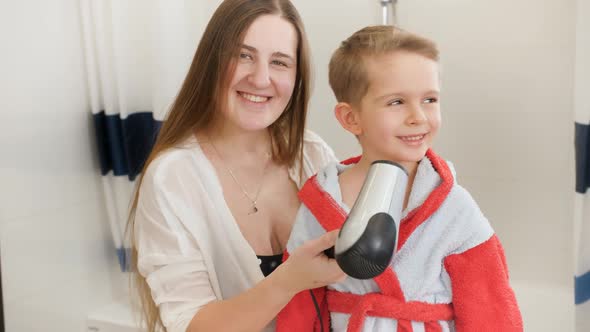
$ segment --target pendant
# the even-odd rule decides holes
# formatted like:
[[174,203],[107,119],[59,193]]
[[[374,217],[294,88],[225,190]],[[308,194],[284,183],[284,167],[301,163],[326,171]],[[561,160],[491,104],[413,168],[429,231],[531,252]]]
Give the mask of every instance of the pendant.
[[248,213],[248,215],[250,215],[254,214],[258,212],[258,209],[254,204],[252,212]]

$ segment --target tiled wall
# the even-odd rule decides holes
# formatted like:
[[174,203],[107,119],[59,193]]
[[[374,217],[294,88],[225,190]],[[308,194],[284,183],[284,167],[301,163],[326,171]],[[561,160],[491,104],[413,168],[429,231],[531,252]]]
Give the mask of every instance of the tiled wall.
[[113,294],[116,263],[105,218],[86,88],[77,0],[60,0],[56,1],[25,1],[3,2],[0,8],[0,97],[0,230],[2,281],[7,332],[58,331],[85,331],[85,318],[90,311],[112,300]]

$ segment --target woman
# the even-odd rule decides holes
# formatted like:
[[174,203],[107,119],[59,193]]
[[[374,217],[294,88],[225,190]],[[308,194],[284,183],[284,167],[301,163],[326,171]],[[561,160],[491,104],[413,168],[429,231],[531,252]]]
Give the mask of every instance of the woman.
[[298,292],[332,283],[345,277],[334,261],[322,254],[324,250],[333,246],[336,233],[332,233],[308,242],[279,266],[299,204],[297,196],[298,187],[325,164],[335,159],[334,154],[320,138],[304,129],[309,92],[310,68],[307,40],[299,14],[288,0],[226,0],[217,9],[206,28],[184,83],[161,130],[153,150],[145,164],[130,214],[139,289],[149,332],[163,325],[169,331],[274,331],[274,318],[284,305]]

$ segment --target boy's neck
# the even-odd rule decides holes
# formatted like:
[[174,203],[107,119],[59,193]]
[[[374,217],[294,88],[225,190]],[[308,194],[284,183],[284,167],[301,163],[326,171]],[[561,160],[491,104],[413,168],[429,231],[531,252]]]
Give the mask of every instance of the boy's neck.
[[[343,202],[351,209],[359,194],[368,172],[371,165],[374,160],[363,155],[357,164],[355,164],[341,173],[339,177],[339,183]],[[404,199],[403,209],[406,208],[411,190],[417,170],[418,162],[406,163],[399,163],[405,168],[408,173],[408,179],[406,193]]]

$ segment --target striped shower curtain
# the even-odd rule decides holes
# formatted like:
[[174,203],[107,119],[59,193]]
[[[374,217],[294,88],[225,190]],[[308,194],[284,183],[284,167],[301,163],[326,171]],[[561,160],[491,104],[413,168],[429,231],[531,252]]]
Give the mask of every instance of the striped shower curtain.
[[576,48],[575,87],[575,137],[576,189],[575,200],[575,233],[576,239],[575,243],[576,257],[575,292],[576,316],[576,332],[590,331],[590,22],[586,17],[590,9],[590,0],[577,0]]
[[[125,233],[128,209],[136,178],[152,146],[166,111],[178,90],[190,63],[208,12],[207,6],[200,1],[158,0],[81,0],[80,5],[80,18],[82,29],[88,92],[97,141],[97,148],[103,187],[105,207],[115,249],[113,257],[118,259],[122,271],[127,271],[129,262],[129,240]],[[205,1],[215,6],[215,1]]]

